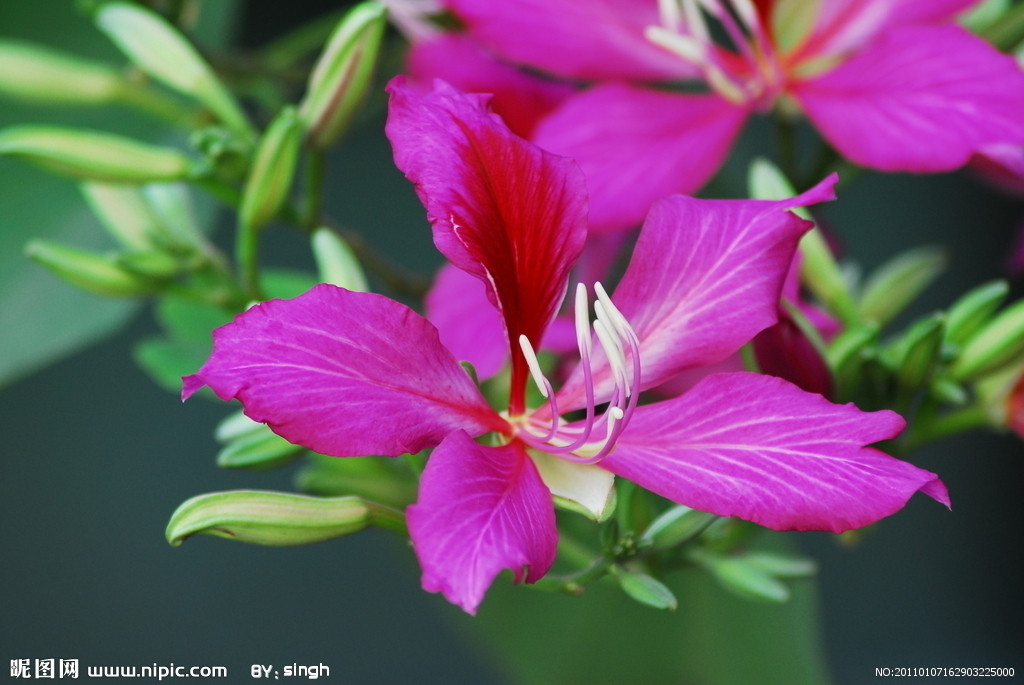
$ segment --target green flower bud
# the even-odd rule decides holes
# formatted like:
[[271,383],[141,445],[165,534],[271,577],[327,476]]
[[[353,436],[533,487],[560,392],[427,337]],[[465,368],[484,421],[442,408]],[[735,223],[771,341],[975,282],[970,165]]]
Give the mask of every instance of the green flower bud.
[[865,284],[859,303],[859,311],[862,318],[884,324],[894,318],[919,296],[921,292],[945,270],[948,260],[944,251],[935,247],[922,247],[898,255],[877,269]]
[[960,345],[977,332],[980,327],[988,321],[1005,299],[1009,291],[1009,285],[1004,281],[1000,280],[984,284],[973,289],[962,296],[949,308],[947,316],[946,339],[951,343]]
[[[822,301],[828,309],[845,322],[856,321],[856,309],[850,287],[821,232],[815,227],[801,238],[800,251],[803,257],[801,276],[808,289]],[[758,158],[752,162],[748,175],[748,184],[752,198],[774,200],[792,197],[797,194],[792,185],[777,167],[767,160]],[[804,219],[811,220],[811,216],[807,208],[801,207],[792,210]]]
[[132,272],[115,263],[112,259],[95,253],[43,240],[36,240],[29,243],[25,249],[27,255],[67,281],[89,292],[110,297],[136,297],[156,292],[160,287],[160,283]]
[[908,389],[915,389],[925,384],[937,369],[942,355],[945,321],[944,315],[940,313],[920,321],[912,326],[882,353],[889,368],[893,369],[901,386]]
[[153,235],[159,234],[158,221],[139,189],[134,186],[94,182],[85,182],[79,185],[83,195],[93,212],[106,228],[108,232],[119,244],[128,249],[145,250],[154,247]]
[[300,117],[310,142],[315,147],[326,148],[343,133],[367,90],[376,61],[379,47],[386,25],[386,8],[378,2],[364,2],[352,8],[337,26],[311,75],[307,92],[300,106]]
[[119,183],[138,183],[179,179],[187,176],[192,168],[191,161],[175,149],[151,145],[109,133],[46,126],[24,125],[0,130],[0,154],[19,156],[53,172],[74,178]]
[[334,284],[352,291],[365,292],[369,289],[363,270],[348,244],[335,232],[326,228],[319,228],[312,234],[312,250],[318,269],[319,278],[321,282]]
[[179,546],[192,535],[202,534],[269,546],[291,546],[323,541],[355,533],[373,525],[405,533],[404,515],[400,512],[353,496],[333,498],[319,498],[284,493],[253,491],[227,491],[196,496],[182,503],[172,515],[166,530],[166,537],[171,546]]
[[109,103],[116,100],[124,85],[124,78],[118,71],[105,64],[66,54],[41,45],[9,39],[0,39],[0,93],[43,104],[58,105],[96,105]]
[[787,601],[790,596],[789,589],[760,564],[756,561],[752,563],[743,557],[725,556],[707,552],[692,556],[697,563],[710,572],[720,586],[738,596],[748,599],[779,603]]
[[183,35],[159,15],[134,3],[122,2],[110,2],[101,4],[94,17],[97,25],[139,69],[171,88],[196,99],[212,110],[223,123],[250,141],[255,137],[250,123],[232,95],[220,82],[210,67]]
[[643,573],[627,571],[613,567],[613,574],[624,592],[637,602],[654,608],[675,611],[678,607],[678,601],[670,589],[662,583],[649,575]]
[[132,273],[145,277],[158,280],[170,280],[177,276],[180,271],[180,265],[177,259],[163,251],[153,250],[122,253],[116,256],[115,261],[117,265]]
[[655,519],[641,536],[640,541],[641,547],[651,547],[655,549],[668,549],[685,543],[696,537],[718,518],[716,515],[692,509],[684,506],[679,505],[671,508]]
[[288,107],[281,111],[271,123],[260,141],[243,194],[239,214],[241,225],[249,230],[257,230],[265,224],[279,211],[292,185],[301,139],[301,131],[295,109]]
[[271,431],[266,425],[253,422],[255,427],[252,433],[232,440],[218,453],[216,461],[218,466],[226,468],[245,468],[259,470],[275,468],[290,462],[297,458],[304,450],[304,448],[289,442]]
[[950,368],[951,375],[960,380],[975,379],[1022,358],[1024,354],[1024,300],[1020,300],[1008,307],[966,342],[962,352]]

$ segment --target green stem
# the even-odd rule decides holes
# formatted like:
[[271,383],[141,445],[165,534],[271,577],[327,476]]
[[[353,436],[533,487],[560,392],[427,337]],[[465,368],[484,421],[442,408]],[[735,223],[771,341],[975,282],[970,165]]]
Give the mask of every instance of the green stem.
[[236,261],[239,270],[239,274],[243,288],[252,299],[259,300],[263,299],[260,283],[259,244],[259,230],[251,225],[240,224],[237,231],[235,250]]
[[305,180],[305,201],[302,214],[302,226],[308,231],[312,231],[321,225],[320,218],[322,209],[324,181],[326,164],[324,150],[311,148],[307,152],[306,158],[307,162]]

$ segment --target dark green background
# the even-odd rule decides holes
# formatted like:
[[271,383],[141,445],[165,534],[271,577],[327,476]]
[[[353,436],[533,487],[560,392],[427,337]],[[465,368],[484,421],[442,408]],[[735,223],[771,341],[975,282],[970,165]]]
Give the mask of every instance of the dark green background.
[[[129,361],[133,343],[156,330],[147,310],[136,314],[116,336],[0,390],[2,465],[0,492],[3,560],[0,569],[0,681],[11,658],[76,658],[89,665],[201,664],[230,666],[237,682],[248,680],[249,664],[328,664],[334,683],[506,683],[497,653],[475,648],[472,635],[484,624],[492,635],[503,620],[484,604],[480,624],[418,587],[418,570],[407,544],[386,533],[373,532],[307,548],[269,549],[203,538],[173,550],[162,538],[168,516],[181,501],[200,492],[233,488],[290,488],[291,471],[257,474],[220,471],[210,430],[229,408],[198,399],[184,405],[152,383]],[[1024,676],[1021,544],[1024,521],[1019,494],[1024,483],[1024,445],[1014,437],[977,434],[959,438],[915,455],[915,463],[941,474],[954,498],[952,513],[922,497],[877,527],[856,550],[843,549],[825,534],[794,535],[821,563],[822,610],[828,655],[840,683],[873,682],[875,666],[1013,666]],[[825,213],[848,253],[870,267],[895,251],[933,242],[951,246],[952,270],[931,290],[923,312],[999,272],[1015,224],[1024,214],[1021,203],[1000,196],[964,173],[924,178],[865,175]],[[378,118],[357,129],[331,161],[330,202],[335,215],[361,230],[407,265],[425,272],[437,262],[421,210],[406,182],[392,168]],[[39,183],[34,192],[0,187],[0,231],[9,233],[16,204],[22,217],[54,203],[50,178],[10,160],[0,160],[0,171]],[[235,23],[236,39],[254,45],[327,3],[282,8],[276,3],[249,3]],[[265,252],[274,264],[306,266],[310,260],[300,239],[282,230],[270,232]],[[40,297],[23,316],[0,321],[0,338],[37,325],[60,329],[60,316]],[[608,651],[625,625],[610,617],[606,625],[579,627],[601,636],[590,647]],[[7,34],[19,11],[38,11],[39,4],[24,1],[0,7],[0,34]],[[51,3],[55,26],[83,22],[62,3]],[[745,138],[739,161],[764,147],[757,126]],[[587,659],[586,653],[565,653],[554,636],[545,660]],[[33,23],[22,34],[44,41],[51,33],[47,26]],[[571,611],[575,599],[552,597],[553,611]],[[69,211],[81,211],[73,191],[59,198]],[[76,297],[70,288],[58,284],[59,297]],[[642,663],[636,663],[637,682],[645,682]]]

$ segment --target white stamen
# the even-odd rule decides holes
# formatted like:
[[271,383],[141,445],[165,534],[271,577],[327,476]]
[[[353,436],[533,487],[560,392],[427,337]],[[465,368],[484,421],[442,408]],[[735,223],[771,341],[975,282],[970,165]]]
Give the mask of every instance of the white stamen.
[[520,335],[519,342],[522,352],[534,381],[539,390],[544,398],[549,398],[548,388],[550,384],[545,377],[541,368],[535,352],[531,344],[526,335]]
[[679,30],[682,19],[679,9],[678,0],[658,0],[659,13],[663,25],[670,30]]

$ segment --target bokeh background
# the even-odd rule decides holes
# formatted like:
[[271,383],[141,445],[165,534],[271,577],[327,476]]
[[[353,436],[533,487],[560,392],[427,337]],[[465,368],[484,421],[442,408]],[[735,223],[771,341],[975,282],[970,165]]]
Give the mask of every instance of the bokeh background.
[[[84,246],[103,246],[104,237],[71,184],[9,159],[0,158],[0,363],[5,363],[6,385],[0,387],[0,550],[0,681],[11,658],[81,659],[82,665],[228,665],[235,681],[248,680],[250,664],[327,664],[334,683],[513,683],[504,652],[480,641],[501,631],[500,602],[484,604],[477,620],[418,588],[418,571],[409,546],[388,533],[372,531],[341,540],[302,548],[270,549],[205,538],[171,549],[162,536],[169,515],[182,500],[201,492],[238,488],[291,489],[292,469],[258,474],[217,469],[212,429],[230,408],[198,398],[186,404],[157,386],[130,361],[134,344],[157,330],[150,312],[81,295],[20,256],[25,240],[44,234]],[[1022,577],[1024,442],[1013,436],[976,433],[959,437],[913,455],[916,464],[940,474],[952,492],[952,513],[920,496],[849,549],[827,534],[792,535],[820,564],[820,606],[825,653],[838,683],[868,683],[879,666],[1011,666],[1024,678],[1024,587]],[[1000,274],[1024,204],[993,191],[966,172],[922,178],[865,174],[822,214],[848,254],[870,269],[895,252],[925,244],[947,244],[952,265],[917,307],[918,314],[945,305],[966,289]],[[330,211],[409,269],[427,276],[438,263],[421,209],[408,183],[394,170],[382,131],[383,98],[379,96],[330,161]],[[0,4],[0,36],[29,39],[94,56],[119,59],[70,2],[6,0]],[[258,46],[289,27],[338,7],[337,2],[273,3],[223,3],[205,29],[211,45]],[[84,113],[50,112],[0,101],[0,124],[51,121],[135,133],[129,112]],[[272,264],[308,268],[312,264],[304,240],[284,230],[271,230],[264,251]],[[755,126],[745,137],[736,159],[711,190],[735,188],[747,160],[767,149],[766,128]],[[31,351],[46,348],[62,353],[58,362],[36,369]],[[573,612],[578,599],[550,597],[552,612]],[[602,643],[614,643],[619,624],[599,626]],[[587,658],[562,652],[552,644],[551,662]],[[687,617],[658,617],[658,627]],[[646,682],[638,660],[634,682]]]

